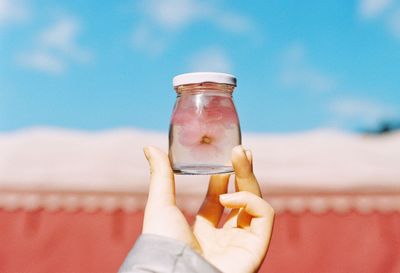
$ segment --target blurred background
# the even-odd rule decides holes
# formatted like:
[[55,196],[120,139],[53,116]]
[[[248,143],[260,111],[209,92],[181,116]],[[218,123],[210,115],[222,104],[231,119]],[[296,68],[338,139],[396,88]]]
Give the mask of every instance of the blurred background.
[[[192,71],[223,71],[232,73],[238,77],[238,87],[235,96],[244,131],[266,132],[286,132],[301,131],[324,127],[358,130],[377,129],[381,122],[399,121],[400,51],[400,2],[393,0],[325,1],[309,1],[300,4],[295,1],[256,1],[249,4],[244,2],[172,0],[164,1],[2,1],[0,17],[1,132],[32,126],[51,126],[93,130],[130,126],[155,130],[167,130],[171,108],[175,98],[171,81],[174,75]],[[262,120],[253,117],[264,116]]]
[[[398,253],[400,246],[400,51],[400,0],[260,1],[188,0],[64,1],[0,0],[0,227],[0,272],[53,272],[62,266],[65,272],[115,272],[140,231],[142,211],[147,191],[147,167],[140,149],[147,144],[157,145],[166,150],[169,121],[175,97],[171,79],[177,74],[198,71],[215,71],[232,73],[239,79],[234,98],[242,126],[244,145],[254,151],[256,170],[265,195],[278,212],[272,245],[261,272],[400,272]],[[190,218],[199,205],[207,185],[200,178],[179,177],[177,182],[182,202]]]

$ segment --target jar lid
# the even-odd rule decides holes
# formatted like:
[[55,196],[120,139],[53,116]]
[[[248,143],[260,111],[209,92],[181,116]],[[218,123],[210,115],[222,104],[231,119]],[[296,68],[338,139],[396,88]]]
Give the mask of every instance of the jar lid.
[[182,85],[208,82],[226,84],[236,86],[236,81],[237,83],[236,77],[230,74],[225,73],[211,72],[196,72],[192,73],[187,73],[178,75],[173,78],[173,86],[176,87]]

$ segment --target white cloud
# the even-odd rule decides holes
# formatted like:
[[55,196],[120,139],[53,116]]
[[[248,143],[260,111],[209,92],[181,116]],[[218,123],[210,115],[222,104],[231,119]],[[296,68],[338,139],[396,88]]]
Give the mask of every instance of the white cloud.
[[243,15],[235,13],[225,12],[223,14],[215,16],[215,21],[217,25],[221,28],[226,30],[227,31],[235,33],[244,33],[253,31],[254,29],[253,23],[249,20],[249,18]]
[[42,48],[51,50],[55,50],[61,53],[68,55],[78,61],[84,62],[90,59],[91,55],[88,51],[80,47],[77,41],[79,35],[81,31],[81,26],[79,22],[75,19],[71,17],[61,17],[51,26],[46,29],[39,35],[38,40],[39,44]]
[[334,117],[334,120],[339,124],[343,124],[347,122],[358,122],[365,126],[377,126],[381,122],[388,119],[394,119],[399,117],[399,113],[395,108],[390,105],[385,104],[377,101],[365,99],[355,98],[339,98],[330,103],[328,107],[329,110]]
[[32,51],[34,52],[20,54],[17,58],[18,63],[23,66],[29,68],[50,73],[58,74],[64,71],[65,65],[61,59],[47,52],[39,51]]
[[219,72],[231,72],[232,68],[232,65],[230,60],[226,53],[222,49],[216,48],[210,48],[201,51],[193,55],[190,59],[188,65],[189,70],[192,71],[202,72],[206,71]]
[[400,8],[394,12],[388,20],[388,26],[389,30],[395,37],[400,39]]
[[0,0],[0,27],[9,24],[21,22],[25,20],[30,17],[30,12],[28,7],[25,1],[19,0]]
[[[220,6],[214,1],[186,0],[145,0],[138,6],[140,11],[144,14],[143,18],[136,27],[133,33],[133,44],[136,49],[144,49],[153,53],[158,50],[158,46],[165,49],[171,38],[168,37],[176,38],[176,35],[188,28],[191,25],[198,22],[208,23],[225,32],[236,34],[254,35],[255,29],[253,22],[245,15],[225,9]],[[154,37],[165,37],[159,40]]]
[[147,25],[142,24],[135,29],[133,33],[132,38],[133,45],[136,49],[146,51],[152,55],[158,55],[164,51],[166,47],[167,43],[167,39],[160,35],[156,35],[156,33]]
[[211,12],[211,7],[208,5],[199,1],[193,0],[151,0],[144,3],[144,10],[149,17],[158,25],[164,28],[173,29],[179,29],[184,27],[195,21],[208,16]]
[[358,8],[360,17],[365,20],[372,20],[377,22],[383,24],[387,31],[396,38],[400,39],[400,0],[360,0]]
[[162,28],[172,30],[179,30],[184,28],[197,21],[204,21],[212,23],[223,30],[240,33],[248,31],[253,25],[249,18],[241,14],[227,10],[217,5],[216,2],[193,0],[147,0],[142,6],[147,17],[151,18],[151,21]]
[[88,50],[81,48],[77,41],[81,30],[80,24],[75,18],[63,16],[57,19],[55,23],[42,31],[36,38],[35,44],[34,48],[21,53],[17,57],[17,63],[24,67],[41,71],[53,73],[60,73],[66,70],[66,68],[71,61],[80,62],[87,62],[92,58],[92,54]]
[[393,0],[360,0],[358,10],[359,8],[359,14],[364,18],[368,19],[373,18],[380,15],[392,4]]
[[287,49],[283,56],[282,64],[282,68],[279,76],[279,80],[282,85],[289,88],[294,88],[316,92],[321,92],[330,91],[335,85],[335,80],[330,76],[324,73],[318,69],[312,66],[307,59],[306,53],[303,45],[299,44],[294,44]]

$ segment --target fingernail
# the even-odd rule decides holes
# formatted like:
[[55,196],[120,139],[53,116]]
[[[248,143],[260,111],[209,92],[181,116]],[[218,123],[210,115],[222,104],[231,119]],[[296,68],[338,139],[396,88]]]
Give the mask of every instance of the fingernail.
[[245,152],[247,158],[250,160],[252,159],[252,154],[251,150],[247,149]]
[[240,144],[241,151],[245,154],[246,153],[246,149],[241,145]]
[[244,154],[245,150],[242,145],[237,145],[239,146],[235,146],[233,149],[234,152],[238,152],[242,151]]
[[149,159],[150,155],[149,149],[150,148],[146,147],[143,149],[146,159]]

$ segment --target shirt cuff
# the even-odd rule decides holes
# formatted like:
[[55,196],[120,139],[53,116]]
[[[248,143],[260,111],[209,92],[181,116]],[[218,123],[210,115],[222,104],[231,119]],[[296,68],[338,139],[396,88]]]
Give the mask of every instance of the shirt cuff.
[[219,273],[221,272],[193,250],[190,246],[180,241],[166,237],[152,234],[142,234],[136,241],[134,246],[128,254],[118,273],[154,272],[163,273],[197,272],[202,272]]

